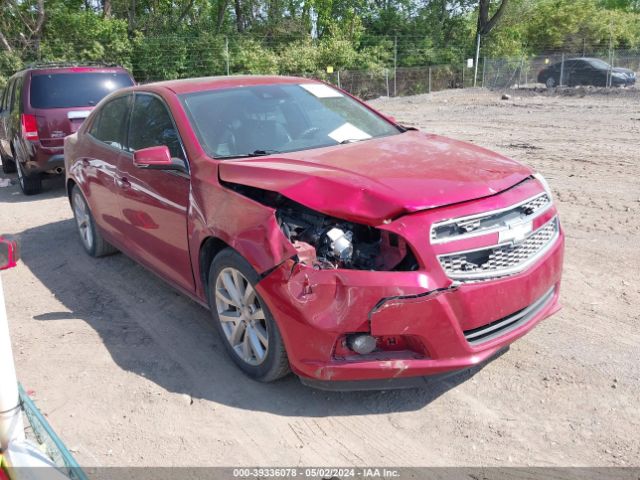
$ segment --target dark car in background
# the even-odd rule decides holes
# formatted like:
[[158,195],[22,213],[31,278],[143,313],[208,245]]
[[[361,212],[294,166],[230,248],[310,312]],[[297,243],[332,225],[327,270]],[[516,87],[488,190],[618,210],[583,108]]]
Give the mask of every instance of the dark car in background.
[[110,66],[45,65],[26,69],[12,75],[0,97],[0,152],[3,172],[10,173],[17,171],[21,189],[26,195],[37,194],[41,189],[43,177],[48,174],[62,174],[64,169],[63,138],[75,132],[96,104],[106,95],[120,88],[134,85],[133,77],[122,67]]
[[538,75],[538,82],[543,83],[548,87],[552,88],[561,84],[568,86],[590,85],[595,86],[629,86],[635,84],[636,78],[636,73],[629,69],[613,67],[608,63],[596,58],[589,58],[585,57],[568,59],[551,65],[540,71]]

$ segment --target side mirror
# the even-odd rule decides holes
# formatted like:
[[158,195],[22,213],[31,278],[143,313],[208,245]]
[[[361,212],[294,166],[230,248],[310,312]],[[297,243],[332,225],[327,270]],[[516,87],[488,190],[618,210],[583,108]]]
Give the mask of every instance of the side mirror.
[[145,169],[168,170],[175,170],[185,172],[186,170],[184,162],[179,159],[173,159],[167,146],[162,145],[141,149],[134,152],[133,162],[136,167]]
[[16,266],[17,262],[19,259],[19,252],[17,242],[4,238],[0,235],[0,270],[8,269]]

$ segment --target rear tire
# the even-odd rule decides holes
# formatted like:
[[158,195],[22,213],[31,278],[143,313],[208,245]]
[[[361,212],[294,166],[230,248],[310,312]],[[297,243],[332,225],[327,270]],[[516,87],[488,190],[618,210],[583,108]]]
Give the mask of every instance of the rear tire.
[[556,81],[554,77],[553,76],[549,76],[551,77],[548,77],[545,83],[545,84],[547,87],[548,88],[554,88],[556,85]]
[[271,313],[255,288],[260,279],[258,275],[245,259],[228,247],[216,256],[210,266],[208,280],[208,293],[209,303],[216,327],[228,353],[234,362],[247,376],[262,382],[272,382],[288,374],[290,369],[286,352],[279,329]]
[[24,172],[21,162],[16,161],[16,165],[18,176],[19,184],[22,191],[25,195],[34,195],[40,193],[42,189],[42,178],[40,173],[32,174],[28,174]]
[[82,193],[77,185],[73,185],[71,196],[71,204],[79,234],[81,242],[85,250],[90,256],[99,257],[116,253],[117,249],[107,242],[104,239],[96,227],[95,222],[87,203]]

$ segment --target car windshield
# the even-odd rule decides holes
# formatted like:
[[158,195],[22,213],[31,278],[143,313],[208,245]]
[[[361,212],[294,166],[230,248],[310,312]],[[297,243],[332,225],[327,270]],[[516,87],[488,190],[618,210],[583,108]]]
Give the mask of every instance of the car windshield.
[[227,158],[262,155],[309,149],[359,141],[401,133],[400,129],[371,111],[353,99],[326,85],[317,83],[263,85],[206,91],[181,95],[181,98],[203,147],[214,158]]
[[131,77],[125,73],[95,72],[81,73],[33,74],[31,79],[30,96],[30,103],[33,108],[65,108],[87,106],[94,106],[104,97],[117,89],[133,85]]
[[597,69],[604,69],[608,70],[611,66],[609,64],[599,59],[591,59],[587,62]]

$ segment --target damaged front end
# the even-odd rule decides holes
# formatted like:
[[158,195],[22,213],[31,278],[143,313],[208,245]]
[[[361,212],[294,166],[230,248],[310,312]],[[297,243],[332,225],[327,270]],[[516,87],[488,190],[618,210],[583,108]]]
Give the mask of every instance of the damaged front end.
[[[456,242],[437,244],[430,240],[430,228],[448,215],[456,217],[470,210],[468,204],[410,214],[372,226],[345,220],[313,210],[276,192],[222,181],[225,187],[271,209],[283,239],[294,254],[265,273],[256,288],[280,326],[292,370],[303,379],[324,382],[385,379],[424,376],[472,367],[489,359],[557,309],[563,250],[562,238],[554,244],[536,264],[524,273],[487,281],[459,282],[449,277],[439,262],[438,253],[457,246]],[[531,180],[499,196],[477,200],[471,210],[489,211],[504,203],[510,204],[521,197],[539,193],[540,187]],[[535,311],[527,314],[526,322],[513,323],[513,327],[480,344],[467,340],[467,333],[496,322],[505,322],[533,304],[537,305]],[[487,241],[483,236],[459,240],[461,245]],[[555,215],[555,209],[550,209],[545,216]]]
[[394,233],[366,225],[354,223],[339,219],[317,212],[289,199],[278,193],[240,185],[225,183],[227,187],[266,206],[274,209],[278,225],[297,252],[297,261],[316,270],[347,269],[377,271],[412,271],[419,269],[416,257],[403,239]]

